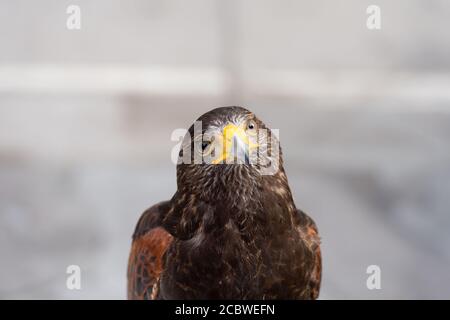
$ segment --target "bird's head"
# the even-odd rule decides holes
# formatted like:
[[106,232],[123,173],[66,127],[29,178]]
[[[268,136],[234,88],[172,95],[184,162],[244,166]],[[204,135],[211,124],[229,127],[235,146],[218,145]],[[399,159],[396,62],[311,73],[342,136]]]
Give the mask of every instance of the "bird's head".
[[[228,222],[243,234],[249,237],[253,234],[247,230],[252,226],[260,225],[263,219],[269,226],[276,226],[290,221],[289,213],[295,209],[283,166],[281,149],[275,133],[271,130],[249,110],[241,107],[225,107],[212,110],[202,115],[189,129],[180,148],[177,170],[177,191],[171,201],[171,207],[164,218],[164,227],[173,235],[181,239],[189,239],[198,234],[192,239],[205,239],[199,235],[223,229]],[[264,210],[270,206],[271,210]]]
[[[177,169],[178,186],[196,187],[201,186],[206,187],[219,184],[226,188],[236,187],[240,180],[256,181],[262,176],[276,174],[281,167],[281,152],[278,140],[274,133],[250,111],[241,107],[224,107],[214,109],[200,116],[188,131],[184,139],[180,150]],[[207,188],[200,191],[206,193]]]

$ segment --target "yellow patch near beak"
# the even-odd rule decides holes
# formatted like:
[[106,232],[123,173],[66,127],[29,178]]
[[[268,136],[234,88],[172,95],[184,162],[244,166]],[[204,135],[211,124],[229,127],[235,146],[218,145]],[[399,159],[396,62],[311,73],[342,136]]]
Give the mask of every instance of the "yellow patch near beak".
[[217,141],[221,143],[221,148],[217,148],[221,151],[217,158],[212,161],[213,164],[218,164],[223,162],[228,163],[234,163],[235,156],[242,161],[244,156],[246,163],[249,163],[250,151],[258,146],[258,144],[251,141],[242,126],[237,126],[233,124],[229,124],[223,128],[222,137],[216,137]]

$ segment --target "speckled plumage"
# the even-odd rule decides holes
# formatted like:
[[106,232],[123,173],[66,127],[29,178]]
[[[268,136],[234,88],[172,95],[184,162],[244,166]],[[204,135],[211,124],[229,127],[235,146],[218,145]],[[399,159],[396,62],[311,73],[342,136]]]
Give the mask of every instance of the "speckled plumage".
[[[312,219],[296,208],[283,167],[281,150],[279,167],[273,175],[263,175],[258,165],[240,164],[177,164],[177,181],[178,189],[170,201],[161,202],[144,212],[136,226],[128,265],[128,298],[133,299],[316,299],[319,294],[321,275],[321,265],[320,242],[317,229]],[[266,126],[246,109],[238,107],[226,107],[212,110],[199,118],[203,123],[204,128],[211,126],[219,127],[228,122],[255,121],[260,129]],[[181,150],[193,147],[195,138],[191,126],[190,133]],[[273,149],[270,141],[262,147]]]

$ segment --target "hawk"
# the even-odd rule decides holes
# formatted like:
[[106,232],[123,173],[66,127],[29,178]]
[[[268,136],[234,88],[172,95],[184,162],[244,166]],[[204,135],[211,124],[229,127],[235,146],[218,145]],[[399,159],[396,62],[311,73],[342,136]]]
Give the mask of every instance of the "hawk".
[[177,169],[177,190],[171,199],[155,204],[142,214],[134,231],[128,265],[128,299],[316,299],[319,294],[321,279],[321,263],[320,240],[317,227],[310,217],[295,206],[284,169],[281,150],[277,136],[250,111],[241,107],[221,107],[205,113],[190,127],[180,147]]

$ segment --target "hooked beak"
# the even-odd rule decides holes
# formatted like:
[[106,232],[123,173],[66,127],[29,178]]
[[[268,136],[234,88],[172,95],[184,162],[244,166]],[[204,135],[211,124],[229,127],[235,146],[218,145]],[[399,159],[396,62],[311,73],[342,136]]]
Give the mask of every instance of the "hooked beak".
[[234,135],[232,139],[231,148],[229,155],[226,160],[231,159],[235,160],[238,164],[242,163],[242,159],[244,164],[250,164],[249,157],[249,150],[248,143],[245,142],[240,138],[236,135]]
[[222,163],[229,164],[250,164],[250,150],[258,145],[251,142],[247,134],[244,129],[233,124],[229,124],[223,129],[222,136],[218,139],[222,141],[222,146],[218,148],[219,153],[216,158],[211,162],[214,164],[218,164]]

